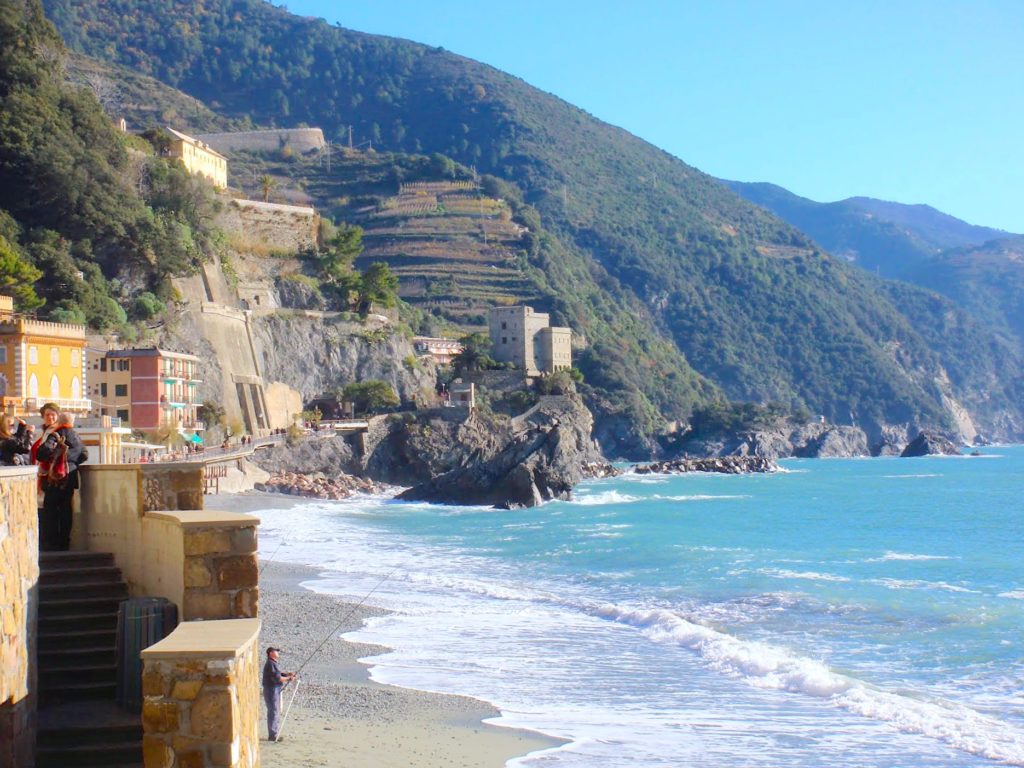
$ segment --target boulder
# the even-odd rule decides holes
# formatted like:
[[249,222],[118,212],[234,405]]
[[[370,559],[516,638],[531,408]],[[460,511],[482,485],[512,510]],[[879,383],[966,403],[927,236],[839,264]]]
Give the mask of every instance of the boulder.
[[928,430],[922,430],[919,434],[901,453],[900,457],[917,457],[931,455],[960,455],[959,447],[942,434]]

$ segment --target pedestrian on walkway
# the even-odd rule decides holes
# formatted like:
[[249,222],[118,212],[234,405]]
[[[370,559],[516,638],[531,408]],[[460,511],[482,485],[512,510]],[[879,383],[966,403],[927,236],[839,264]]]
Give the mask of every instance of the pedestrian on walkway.
[[45,403],[40,410],[45,431],[33,445],[30,454],[33,462],[39,465],[39,483],[44,495],[44,500],[40,518],[40,548],[45,551],[65,551],[69,550],[72,522],[72,501],[75,490],[79,487],[79,465],[88,459],[88,452],[72,427],[72,420],[69,415],[61,413],[55,403]]
[[289,672],[281,672],[278,663],[281,649],[274,647],[267,647],[267,660],[263,669],[263,695],[267,710],[268,737],[271,742],[279,741],[279,736],[281,712],[281,696],[284,685],[296,678],[296,674]]

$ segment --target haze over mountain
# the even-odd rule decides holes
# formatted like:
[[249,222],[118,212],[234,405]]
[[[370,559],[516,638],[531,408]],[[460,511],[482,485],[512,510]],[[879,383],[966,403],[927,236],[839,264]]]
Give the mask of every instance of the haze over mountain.
[[926,205],[911,205],[865,197],[853,197],[835,202],[823,203],[799,196],[777,185],[765,182],[753,183],[722,180],[724,184],[746,199],[769,210],[809,235],[825,249],[883,277],[898,278],[920,263],[948,248],[979,245],[1012,234],[996,229],[970,224]]
[[910,286],[892,286],[823,252],[798,229],[738,197],[710,177],[637,138],[493,68],[417,43],[362,34],[296,16],[256,0],[213,0],[205,3],[49,0],[45,7],[71,47],[153,76],[197,98],[227,118],[262,125],[318,124],[335,140],[346,140],[350,124],[357,142],[393,151],[442,154],[513,183],[524,199],[520,216],[545,234],[523,248],[523,272],[541,275],[555,320],[572,325],[588,344],[578,357],[589,383],[607,394],[593,403],[606,426],[605,443],[613,444],[623,423],[650,434],[662,418],[687,418],[695,407],[721,396],[740,401],[777,401],[823,414],[837,423],[857,423],[877,437],[884,428],[923,424],[953,426],[951,403],[963,403],[984,432],[998,436],[1022,431],[1021,363],[995,337],[948,301]]

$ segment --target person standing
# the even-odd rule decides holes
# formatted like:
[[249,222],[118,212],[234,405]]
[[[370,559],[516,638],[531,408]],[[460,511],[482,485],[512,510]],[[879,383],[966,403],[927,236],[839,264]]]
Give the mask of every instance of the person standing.
[[288,672],[281,672],[278,663],[281,650],[275,647],[267,647],[267,659],[263,671],[263,695],[267,710],[268,736],[270,741],[274,742],[279,741],[282,690],[285,684],[295,679],[297,674]]
[[45,498],[40,518],[40,548],[45,551],[64,551],[69,550],[72,520],[72,504],[74,492],[79,486],[78,466],[88,459],[87,451],[72,427],[70,419],[62,415],[54,403],[45,403],[40,410],[44,431],[31,448],[32,461],[40,466],[40,486]]
[[30,461],[30,455],[34,425],[28,424],[21,419],[15,419],[5,415],[0,417],[0,465],[28,465]]

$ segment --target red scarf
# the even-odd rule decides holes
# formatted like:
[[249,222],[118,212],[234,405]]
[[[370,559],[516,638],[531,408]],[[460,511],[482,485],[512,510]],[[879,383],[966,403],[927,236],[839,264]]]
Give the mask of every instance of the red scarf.
[[45,484],[60,486],[67,479],[69,472],[67,458],[67,445],[62,435],[58,432],[51,433],[57,437],[57,453],[49,462],[40,460],[37,456],[39,448],[46,437],[45,434],[35,441],[30,450],[31,463],[39,465],[39,490],[44,490]]

